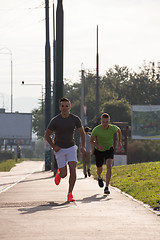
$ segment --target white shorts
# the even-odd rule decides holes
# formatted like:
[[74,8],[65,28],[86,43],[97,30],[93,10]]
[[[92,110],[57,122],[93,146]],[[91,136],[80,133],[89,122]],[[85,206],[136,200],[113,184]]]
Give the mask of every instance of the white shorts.
[[65,167],[66,166],[68,162],[73,161],[77,162],[77,148],[79,148],[75,145],[69,148],[62,148],[57,152],[54,151],[55,156],[57,161],[58,167],[59,168]]

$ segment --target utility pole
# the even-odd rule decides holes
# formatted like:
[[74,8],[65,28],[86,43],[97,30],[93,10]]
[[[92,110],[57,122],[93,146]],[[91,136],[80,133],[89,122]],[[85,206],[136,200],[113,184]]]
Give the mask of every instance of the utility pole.
[[[81,72],[81,120],[84,127],[84,70],[82,67]],[[82,65],[83,67],[83,64]]]
[[55,88],[55,115],[59,114],[59,101],[62,96],[63,98],[63,7],[62,0],[58,0],[57,6],[56,17],[56,71]]
[[12,54],[11,55],[11,114],[13,111],[13,67]]
[[97,47],[96,62],[96,123],[100,122],[99,121],[99,60],[98,45],[98,24],[97,27]]
[[[53,83],[52,90],[53,88],[52,103],[52,117],[56,116],[55,115],[55,89],[56,73],[56,44],[55,27],[55,13],[54,0],[53,2]],[[54,154],[53,153],[52,151],[51,154],[51,166],[53,173],[54,171],[54,177],[56,173],[58,168],[56,159]]]
[[55,28],[55,14],[54,1],[53,4],[53,98],[52,100],[53,104],[52,108],[53,107],[52,111],[52,115],[55,116],[55,88],[56,72],[56,43]]
[[[50,50],[49,31],[49,0],[45,0],[45,8],[46,26],[46,35],[45,54],[45,129],[46,129],[51,118],[51,79],[50,60]],[[49,145],[45,140],[45,170],[51,170],[51,150]]]

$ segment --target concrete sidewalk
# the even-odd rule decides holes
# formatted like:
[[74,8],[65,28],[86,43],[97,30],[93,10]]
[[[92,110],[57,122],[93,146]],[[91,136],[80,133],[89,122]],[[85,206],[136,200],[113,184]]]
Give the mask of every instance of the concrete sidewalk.
[[[108,239],[113,240],[152,240],[160,240],[160,216],[158,216],[142,205],[112,188],[110,196],[103,195],[103,189],[99,188],[96,180],[92,178],[84,178],[81,170],[77,170],[77,180],[73,194],[76,200],[76,203],[69,203],[66,201],[68,186],[68,178],[62,179],[60,185],[56,186],[53,181],[53,172],[40,171],[43,162],[28,162],[30,169],[28,164],[28,169],[21,179],[5,190],[0,192],[0,239],[5,240],[24,240],[28,239],[33,240],[82,240],[86,239],[93,240],[104,240]],[[11,183],[8,176],[7,181]],[[0,180],[3,178],[0,173]],[[19,175],[22,174],[20,170]],[[19,167],[22,166],[23,162]]]

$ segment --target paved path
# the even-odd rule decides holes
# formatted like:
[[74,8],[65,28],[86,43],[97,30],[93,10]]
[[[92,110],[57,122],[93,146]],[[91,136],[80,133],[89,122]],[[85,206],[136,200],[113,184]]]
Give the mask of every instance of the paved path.
[[20,164],[18,164],[14,167],[8,172],[0,172],[0,193],[5,191],[17,184],[17,183],[21,181],[31,174],[36,171],[38,171],[42,170],[44,163],[40,161],[24,161]]
[[[8,173],[0,173],[0,183],[4,176],[8,174],[7,180],[7,184],[10,184],[10,188],[4,190],[5,182],[3,179],[3,188],[0,194],[0,239],[5,240],[67,240],[104,240],[108,239],[113,240],[160,240],[160,217],[142,205],[121,193],[112,187],[110,196],[103,195],[103,189],[99,188],[97,182],[92,177],[84,179],[81,169],[77,171],[77,181],[74,191],[75,203],[68,203],[66,199],[68,184],[68,178],[63,179],[59,186],[56,186],[53,181],[53,174],[50,170],[49,172],[41,171],[42,166],[42,162],[25,162],[17,165],[15,169]],[[14,174],[18,177],[14,180]],[[22,175],[22,170],[24,171]]]

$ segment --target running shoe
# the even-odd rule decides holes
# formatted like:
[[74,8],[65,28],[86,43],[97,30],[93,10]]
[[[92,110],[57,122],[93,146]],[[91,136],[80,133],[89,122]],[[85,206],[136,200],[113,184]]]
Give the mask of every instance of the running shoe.
[[87,171],[88,173],[89,178],[91,176],[90,169],[88,169]]
[[103,180],[102,178],[98,178],[98,183],[100,188],[101,186],[101,189],[104,185]]
[[72,202],[76,200],[74,199],[71,191],[69,194],[68,192],[67,199],[69,202]]
[[104,194],[110,194],[109,188],[106,186],[104,190]]
[[59,175],[59,170],[58,168],[55,178],[55,184],[58,185],[59,185],[60,181],[61,181],[61,177]]

